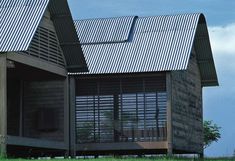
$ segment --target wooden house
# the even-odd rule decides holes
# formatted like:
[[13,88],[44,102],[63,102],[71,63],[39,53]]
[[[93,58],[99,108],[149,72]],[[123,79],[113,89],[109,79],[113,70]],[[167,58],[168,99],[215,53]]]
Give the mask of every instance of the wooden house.
[[122,154],[196,153],[203,154],[202,101],[202,87],[218,85],[205,19],[202,14],[189,14],[149,17],[140,18],[136,16],[115,18],[85,20],[75,21],[75,26],[66,0],[29,0],[25,1],[3,0],[0,4],[1,20],[0,37],[0,150],[2,155],[25,156],[87,155]]
[[203,154],[203,121],[202,88],[208,86],[217,86],[218,82],[210,45],[206,22],[203,14],[181,14],[181,15],[146,17],[126,17],[83,20],[75,21],[76,28],[87,64],[89,72],[70,72],[71,82],[70,81],[71,121],[76,123],[70,127],[72,131],[76,131],[76,135],[71,135],[71,139],[75,142],[71,149],[78,155],[88,154],[92,155],[111,154],[133,154],[192,153]]
[[69,8],[66,0],[29,0],[25,1],[13,0],[3,0],[0,4],[0,11],[1,15],[0,20],[0,89],[0,149],[2,155],[27,156],[43,156],[47,154],[52,155],[64,155],[68,154],[69,148],[69,94],[68,90],[69,88],[68,71],[73,72],[86,71],[86,65],[79,42]]

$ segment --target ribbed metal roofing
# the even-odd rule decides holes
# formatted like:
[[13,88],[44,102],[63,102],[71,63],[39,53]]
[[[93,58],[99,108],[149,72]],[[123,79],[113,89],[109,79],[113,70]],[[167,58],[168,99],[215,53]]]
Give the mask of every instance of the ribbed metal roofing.
[[49,0],[1,0],[0,9],[0,15],[1,13],[0,20],[0,52],[13,51],[20,51],[27,50],[31,41],[44,13],[49,2]]
[[133,16],[128,16],[130,17],[113,18],[109,21],[106,20],[108,19],[102,19],[90,20],[86,20],[76,21],[76,27],[78,35],[81,40],[81,44],[101,43],[116,42],[120,42],[127,41],[130,34],[129,34],[131,30],[133,23],[135,17]]
[[80,44],[74,25],[72,17],[66,0],[0,0],[0,14],[1,12],[0,21],[0,52],[21,51],[25,51],[28,49],[32,39],[47,8],[49,9],[56,31],[62,49],[66,60],[67,68],[70,71],[82,71],[86,70],[86,63],[82,51]]
[[[85,58],[87,62],[89,72],[83,74],[107,74],[128,73],[151,72],[163,71],[182,70],[186,70],[193,46],[195,45],[197,53],[199,53],[197,57],[200,62],[207,62],[199,65],[202,75],[202,81],[203,85],[214,85],[218,84],[217,78],[212,55],[207,28],[204,16],[198,13],[199,14],[187,14],[167,16],[160,16],[140,18],[136,17],[131,21],[125,22],[126,17],[113,19],[115,18],[86,20],[76,21],[77,29],[80,41],[85,43],[82,46]],[[124,41],[117,38],[125,33],[129,33],[128,39]],[[114,29],[116,24],[121,24],[123,30]],[[104,24],[110,25],[106,28]],[[112,39],[108,36],[106,35],[112,35]],[[82,73],[69,73],[72,74],[80,74]],[[118,43],[113,43],[118,39]],[[130,25],[132,29],[129,31]],[[206,55],[207,59],[203,59]],[[94,33],[91,39],[93,31]]]

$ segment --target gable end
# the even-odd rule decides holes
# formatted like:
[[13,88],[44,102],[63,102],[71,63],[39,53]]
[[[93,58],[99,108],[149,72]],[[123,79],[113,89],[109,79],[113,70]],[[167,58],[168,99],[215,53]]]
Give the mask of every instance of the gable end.
[[33,38],[27,51],[23,51],[18,53],[24,54],[31,55],[29,56],[35,57],[42,60],[64,68],[66,65],[66,64],[57,36],[54,26],[53,22],[50,19],[50,14],[48,10],[44,13],[44,15],[39,25]]

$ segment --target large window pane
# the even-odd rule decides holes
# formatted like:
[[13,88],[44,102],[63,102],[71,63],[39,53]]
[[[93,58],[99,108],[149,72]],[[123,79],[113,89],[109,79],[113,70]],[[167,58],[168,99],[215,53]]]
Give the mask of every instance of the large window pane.
[[166,140],[166,100],[165,77],[158,78],[137,78],[139,79],[132,78],[109,80],[108,79],[83,81],[78,81],[76,101],[76,116],[77,138],[77,143],[98,142],[122,142],[145,141],[153,141]]

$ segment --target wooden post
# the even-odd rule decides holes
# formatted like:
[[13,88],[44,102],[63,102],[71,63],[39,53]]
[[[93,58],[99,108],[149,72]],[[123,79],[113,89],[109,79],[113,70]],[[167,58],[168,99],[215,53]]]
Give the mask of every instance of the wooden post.
[[24,129],[23,122],[23,101],[24,97],[23,99],[24,91],[24,82],[25,81],[21,80],[20,85],[20,113],[19,128],[19,136],[22,137],[23,137],[23,130],[24,132],[23,127]]
[[[204,129],[203,127],[203,120],[204,122],[203,113],[203,103],[202,99],[203,101],[202,95],[203,97],[203,92],[202,94],[203,90],[202,87],[200,93],[201,91],[201,96],[200,94],[201,98],[201,116],[202,120],[201,125],[202,129]],[[204,130],[203,131],[203,132],[201,140],[201,153],[199,154],[199,158],[204,159],[204,145],[203,147],[204,143],[203,145],[204,138],[203,140],[204,132]]]
[[202,159],[204,159],[204,152],[203,152],[199,154],[199,158]]
[[69,117],[69,84],[68,75],[64,81],[64,140],[66,148],[65,158],[66,157],[70,156],[69,155],[69,147],[70,149],[69,144],[69,123],[70,125],[69,120],[70,122]]
[[114,114],[113,112],[114,118],[114,142],[119,142],[119,105],[118,94],[114,94],[113,97],[114,95],[114,112],[113,110]]
[[70,103],[69,107],[70,111],[70,156],[73,158],[77,157],[76,156],[76,129],[75,124],[76,120],[75,119],[76,115],[75,117],[76,111],[75,107],[76,105],[75,101],[76,99],[76,91],[75,87],[76,89],[75,81],[74,77],[70,76],[72,77],[69,77],[69,91]]
[[166,84],[167,100],[167,138],[168,146],[167,153],[170,157],[173,153],[172,140],[173,140],[172,129],[172,101],[171,103],[172,99],[172,87],[171,74],[172,73],[168,72],[166,74]]
[[7,63],[6,56],[7,55],[3,54],[1,55],[0,56],[0,154],[1,156],[5,156],[6,154],[6,146],[7,128]]

